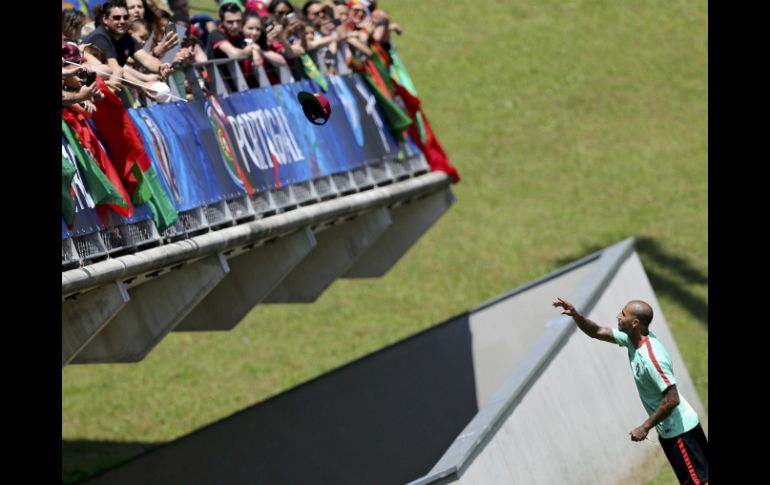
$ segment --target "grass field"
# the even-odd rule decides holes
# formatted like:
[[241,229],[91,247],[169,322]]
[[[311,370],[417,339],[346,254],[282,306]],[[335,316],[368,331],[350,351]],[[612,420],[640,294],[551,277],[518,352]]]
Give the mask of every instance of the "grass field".
[[[704,405],[708,408],[708,9],[706,1],[558,0],[505,2],[384,0],[380,3],[405,30],[395,44],[413,79],[433,128],[463,179],[453,189],[458,202],[385,277],[368,281],[339,280],[312,305],[257,306],[233,332],[170,335],[142,362],[129,365],[67,366],[62,372],[63,481],[79,480],[158,443],[169,441],[411,334],[594,251],[632,235],[638,238],[637,249]],[[677,483],[667,466],[652,484]],[[190,2],[210,9],[214,1]]]

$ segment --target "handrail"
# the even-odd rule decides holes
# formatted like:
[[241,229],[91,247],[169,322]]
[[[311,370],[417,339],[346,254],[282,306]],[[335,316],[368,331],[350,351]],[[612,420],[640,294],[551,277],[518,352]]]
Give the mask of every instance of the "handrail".
[[62,273],[62,293],[63,297],[120,279],[125,279],[215,253],[255,243],[265,239],[289,233],[302,227],[312,226],[378,208],[390,206],[397,202],[435,192],[451,184],[451,179],[442,172],[430,172],[403,181],[338,198],[320,202],[284,213],[245,223],[127,255],[90,264],[86,267],[69,270]]

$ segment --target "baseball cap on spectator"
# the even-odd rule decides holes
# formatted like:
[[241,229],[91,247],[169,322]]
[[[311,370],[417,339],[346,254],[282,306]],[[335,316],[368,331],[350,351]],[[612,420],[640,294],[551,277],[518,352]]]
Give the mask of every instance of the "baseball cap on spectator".
[[266,2],[259,0],[249,0],[246,2],[245,9],[248,11],[253,11],[261,17],[269,16],[269,13]]
[[82,56],[77,44],[70,42],[62,42],[62,57],[67,61],[76,63],[81,64],[83,61]]
[[323,95],[319,93],[312,93],[305,91],[300,91],[297,97],[302,106],[304,114],[311,123],[318,125],[322,125],[326,123],[331,114],[331,108],[328,99]]

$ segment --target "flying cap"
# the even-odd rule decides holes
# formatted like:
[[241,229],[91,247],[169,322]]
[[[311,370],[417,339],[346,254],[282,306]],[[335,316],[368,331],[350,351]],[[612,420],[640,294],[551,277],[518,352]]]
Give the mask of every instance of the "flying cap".
[[328,99],[323,95],[319,93],[312,93],[305,91],[301,91],[297,97],[302,106],[304,114],[311,123],[318,125],[322,125],[326,123],[331,114],[331,108]]

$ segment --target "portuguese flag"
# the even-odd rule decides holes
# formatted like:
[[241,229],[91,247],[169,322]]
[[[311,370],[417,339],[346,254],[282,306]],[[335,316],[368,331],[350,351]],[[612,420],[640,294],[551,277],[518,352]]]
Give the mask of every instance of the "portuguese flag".
[[97,81],[100,89],[105,96],[103,100],[97,103],[97,109],[92,118],[100,136],[106,147],[124,185],[134,204],[149,203],[155,224],[160,232],[173,225],[178,216],[172,202],[160,184],[156,173],[146,152],[138,131],[120,98],[109,89],[101,78],[97,76]]
[[304,69],[309,78],[317,82],[320,86],[323,92],[326,92],[328,89],[328,81],[323,76],[318,69],[316,65],[312,59],[308,54],[303,54],[300,58]]
[[62,132],[74,154],[89,193],[96,204],[105,204],[122,216],[128,218],[133,214],[133,208],[128,193],[121,183],[119,175],[94,133],[90,125],[82,114],[65,107],[62,111]]
[[349,55],[348,63],[355,72],[359,72],[369,85],[372,91],[392,133],[397,140],[401,142],[405,141],[404,131],[414,122],[393,99],[394,86],[387,72],[387,63],[389,59],[386,53],[383,58],[383,50],[376,41],[370,41],[369,46],[372,50],[372,56],[362,62]]
[[[427,118],[421,110],[419,98],[403,86],[392,79],[389,73],[390,66],[394,63],[392,58],[378,42],[370,41],[369,45],[372,50],[371,60],[367,61],[367,70],[365,76],[369,82],[373,85],[376,97],[378,92],[382,95],[388,94],[389,102],[398,108],[398,117],[402,116],[409,120],[409,124],[401,125],[391,125],[392,131],[407,129],[412,138],[424,154],[431,169],[445,172],[452,177],[454,183],[459,182],[460,178],[456,169],[449,164],[447,156],[438,140],[434,134]],[[404,140],[403,132],[397,137],[400,141]],[[388,110],[383,109],[389,122]],[[399,104],[390,99],[399,100]]]
[[460,182],[460,177],[456,169],[449,164],[448,158],[443,148],[434,134],[426,116],[420,112],[420,100],[401,85],[396,84],[397,95],[402,99],[409,114],[414,117],[421,115],[422,119],[423,134],[421,134],[417,122],[410,127],[409,132],[412,138],[424,154],[429,165],[433,171],[443,171],[452,177],[454,183]]
[[74,221],[76,205],[74,198],[75,195],[71,185],[76,171],[75,167],[62,153],[62,214],[68,227],[72,228]]

